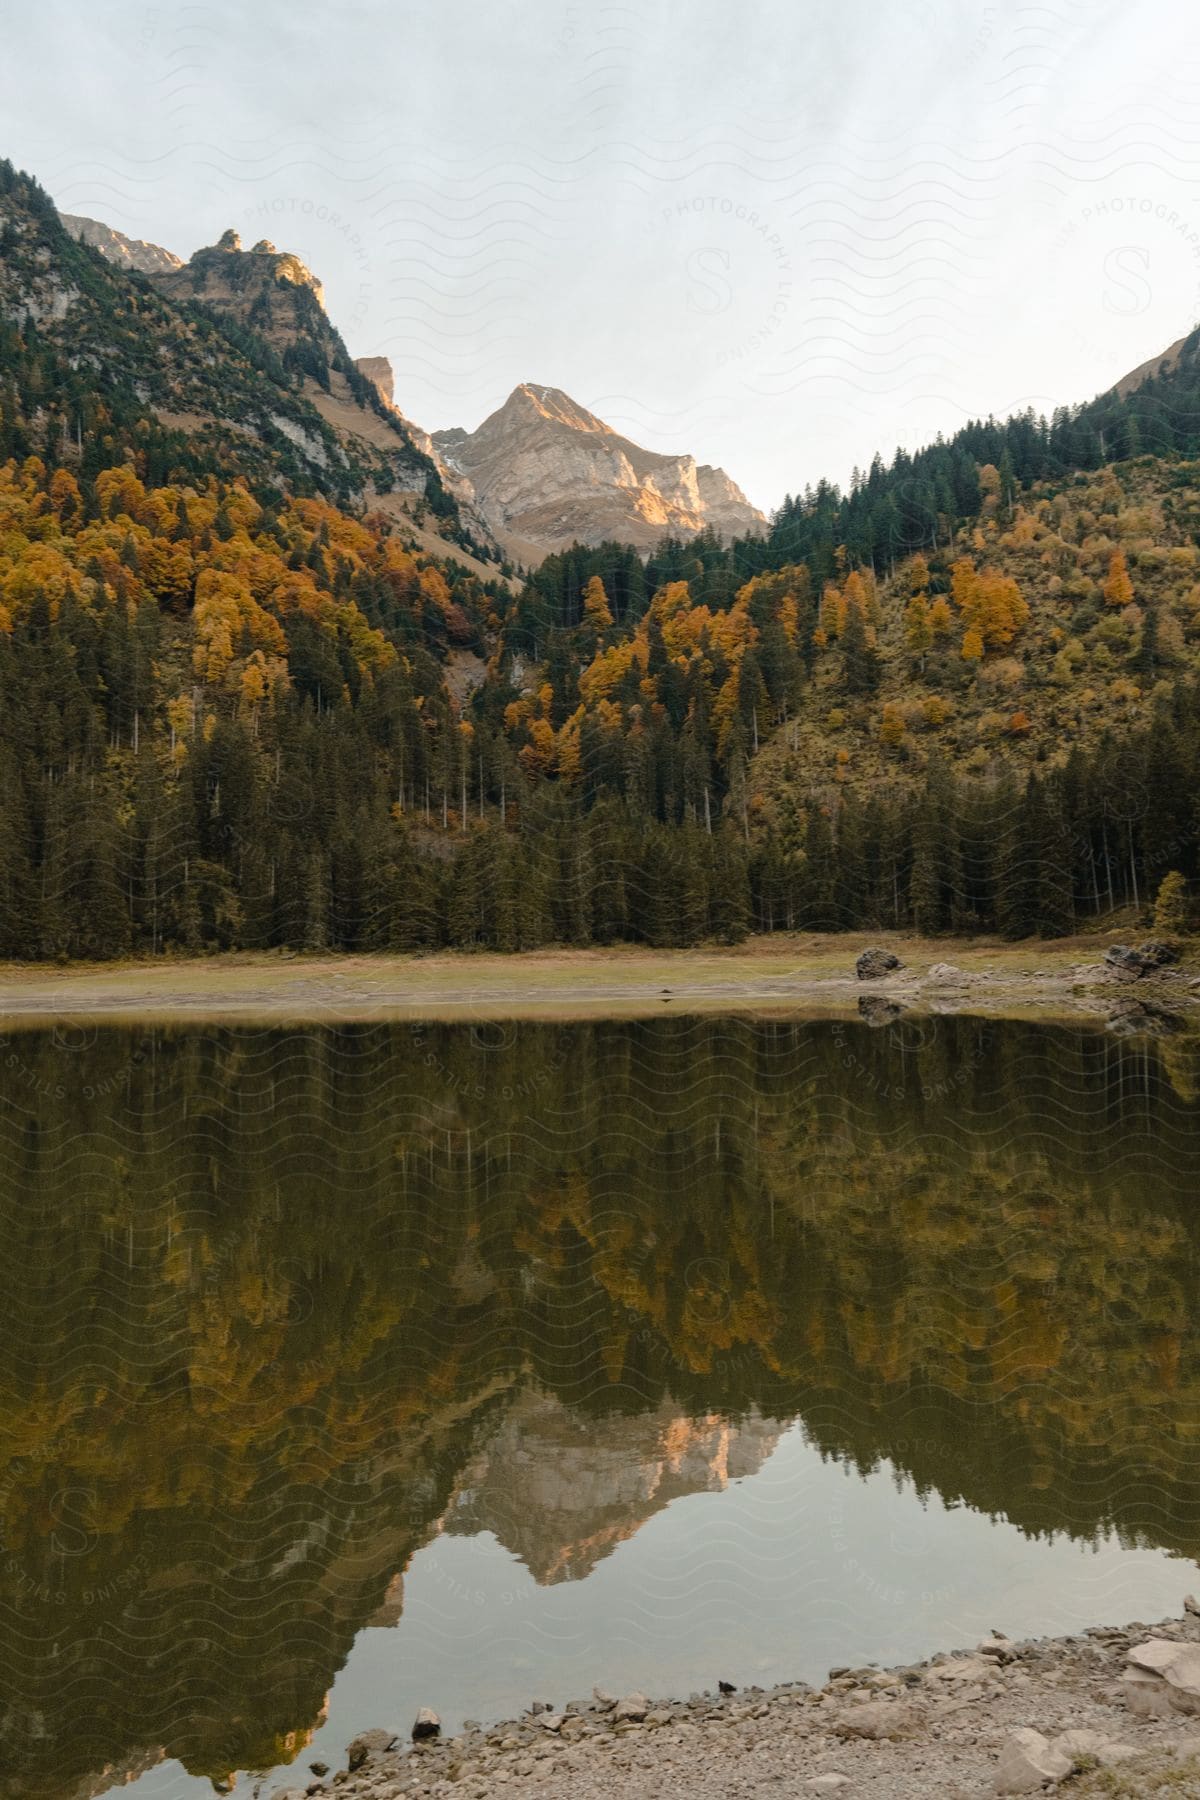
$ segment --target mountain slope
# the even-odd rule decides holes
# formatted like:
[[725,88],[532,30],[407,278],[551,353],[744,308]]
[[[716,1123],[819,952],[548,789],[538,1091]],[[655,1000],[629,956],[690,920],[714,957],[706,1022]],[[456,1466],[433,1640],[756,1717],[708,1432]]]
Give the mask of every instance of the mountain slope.
[[754,534],[766,523],[723,470],[697,464],[690,455],[664,455],[646,450],[621,436],[558,389],[523,383],[472,433],[457,429],[433,433],[433,444],[451,467],[470,482],[478,507],[502,542],[527,563],[576,541],[590,546],[615,538],[647,551],[666,533],[690,538],[710,526],[726,534]]
[[[1006,505],[996,490],[998,471],[983,467],[985,496],[978,515],[938,550],[912,557],[873,581],[868,570],[825,588],[812,624],[808,679],[754,767],[753,787],[773,805],[797,786],[829,803],[848,787],[865,793],[920,781],[934,762],[989,784],[1063,765],[1071,754],[1090,749],[1099,756],[1106,733],[1151,723],[1158,701],[1177,682],[1200,678],[1200,463],[1143,458],[1061,482],[1038,483]],[[867,654],[850,641],[853,627]]]
[[[314,404],[306,373],[263,334],[238,318],[195,304],[195,281],[186,270],[150,277],[124,272],[69,234],[41,189],[9,171],[0,173],[0,317],[14,334],[5,368],[17,391],[7,416],[27,419],[30,447],[44,445],[48,430],[75,441],[84,467],[101,467],[134,442],[161,468],[212,469],[345,500],[427,477],[427,460],[397,435],[387,450],[332,428]],[[309,359],[324,369],[348,359],[330,327],[326,343],[318,339]],[[295,340],[300,342],[320,310],[311,292],[292,286],[304,315]]]
[[[407,451],[331,428],[283,357],[293,343],[348,361],[311,291],[266,254],[248,264],[243,289],[266,294],[275,341],[111,265],[68,233],[38,185],[0,164],[0,788],[0,938],[8,953],[106,955],[148,926],[150,945],[199,944],[247,924],[238,890],[250,863],[267,854],[261,897],[274,910],[286,862],[300,858],[285,886],[296,896],[313,837],[331,828],[359,845],[372,835],[387,866],[410,853],[405,829],[389,809],[414,800],[461,741],[458,713],[487,649],[488,620],[504,585],[430,552],[404,520],[383,509]],[[309,896],[324,918],[330,904],[323,873]],[[122,898],[113,871],[136,869]],[[244,264],[219,271],[235,290]],[[330,502],[360,503],[357,518]]]
[[451,496],[458,509],[458,515],[472,535],[492,553],[499,553],[499,543],[485,518],[476,505],[472,484],[445,460],[430,434],[406,416],[396,402],[394,372],[389,359],[383,355],[355,359],[355,368],[371,386],[389,417],[394,417],[403,433],[429,461],[437,475],[441,491]]
[[[284,439],[293,448],[294,478],[340,498],[370,499],[419,532],[426,512],[437,535],[484,560],[473,565],[484,574],[496,548],[478,514],[463,520],[427,438],[381,399],[376,384],[361,374],[325,311],[322,285],[300,259],[264,240],[245,251],[235,230],[226,231],[218,245],[197,250],[186,264],[158,246],[133,241],[97,221],[69,215],[61,220],[73,239],[95,250],[118,271],[146,278],[147,287],[167,298],[176,317],[214,321],[227,344],[214,355],[220,366],[234,349],[254,364],[264,379],[254,404],[221,367],[219,381],[202,377],[215,352],[184,354],[172,362],[177,375],[169,390],[145,379],[160,360],[141,343],[122,345],[123,366],[142,378],[141,393],[164,425],[192,436],[221,437],[226,457],[246,462],[246,437],[265,439],[270,455],[256,466],[279,461]],[[103,311],[120,312],[120,305],[111,294],[102,296]],[[62,294],[49,305],[66,304]]]
[[1140,365],[1120,379],[1114,386],[1113,392],[1123,398],[1134,393],[1148,382],[1159,377],[1165,378],[1175,374],[1187,361],[1194,360],[1197,350],[1196,333],[1192,332],[1177,340],[1157,356]]
[[[246,253],[230,238],[158,278],[124,272],[69,235],[38,185],[0,164],[0,955],[45,957],[273,946],[358,949],[733,940],[755,925],[905,925],[1059,932],[1200,867],[1192,794],[1200,767],[1200,481],[1200,360],[1194,335],[1165,373],[1046,420],[985,421],[860,479],[846,497],[826,483],[783,506],[767,531],[724,544],[693,509],[717,473],[639,450],[555,390],[520,389],[482,432],[484,484],[527,519],[556,478],[586,527],[619,512],[615,538],[547,556],[521,590],[420,540],[409,504],[461,535],[456,502],[377,383],[351,363],[306,270],[265,243]],[[643,561],[626,536],[650,511],[673,528]],[[423,494],[402,490],[406,464],[424,477]],[[1111,880],[1114,816],[1124,860]]]
[[251,333],[279,359],[280,367],[345,448],[371,463],[385,458],[390,478],[375,484],[423,494],[433,475],[430,459],[418,449],[400,417],[380,404],[375,386],[361,375],[325,311],[322,285],[298,257],[264,239],[245,251],[235,230],[230,229],[215,246],[197,250],[186,265],[150,276],[155,289],[184,306],[191,302],[242,332]]
[[146,274],[164,273],[182,267],[181,259],[162,247],[144,240],[134,240],[112,227],[87,217],[60,213],[61,221],[74,238],[100,251],[107,260],[126,270]]

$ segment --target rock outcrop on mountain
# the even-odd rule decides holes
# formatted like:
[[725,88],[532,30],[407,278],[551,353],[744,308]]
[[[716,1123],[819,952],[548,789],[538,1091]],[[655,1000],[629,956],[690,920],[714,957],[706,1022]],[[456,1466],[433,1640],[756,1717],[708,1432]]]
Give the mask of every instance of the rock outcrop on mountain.
[[394,372],[389,359],[383,356],[355,358],[355,367],[363,377],[373,385],[382,403],[403,422],[404,428],[418,447],[433,462],[446,486],[468,502],[473,499],[473,490],[470,483],[447,463],[438,450],[432,435],[416,424],[404,414],[396,402]]
[[417,432],[358,369],[324,307],[321,283],[299,257],[262,239],[246,251],[234,229],[184,262],[159,246],[136,242],[95,220],[58,213],[47,195],[4,163],[0,165],[0,318],[20,326],[34,321],[56,355],[112,372],[123,389],[122,407],[175,434],[188,457],[218,461],[227,474],[270,479],[286,488],[316,489],[341,504],[366,505],[395,518],[410,542],[431,555],[444,555],[449,542],[460,563],[483,580],[496,576],[500,552],[477,515],[463,516],[425,433]]
[[[231,227],[214,246],[196,251],[185,266],[153,274],[154,286],[177,302],[192,301],[263,339],[300,384],[305,397],[340,439],[388,456],[394,484],[379,501],[385,510],[394,509],[398,494],[422,496],[429,492],[433,475],[455,498],[448,503],[452,512],[460,495],[468,506],[471,497],[464,484],[449,477],[427,434],[407,420],[395,405],[392,371],[385,358],[364,359],[365,369],[355,364],[325,310],[322,284],[300,258],[265,239],[244,250],[238,233]],[[463,521],[477,546],[491,554],[495,549],[484,521],[473,512]]]
[[60,213],[61,222],[76,239],[99,250],[107,260],[119,267],[145,274],[169,273],[183,266],[181,259],[161,246],[139,239],[132,239],[116,229],[87,217]]
[[453,472],[470,481],[476,505],[501,543],[521,561],[533,562],[576,541],[594,546],[613,538],[649,550],[667,532],[690,538],[710,526],[727,536],[761,532],[766,520],[722,469],[697,464],[691,455],[665,455],[644,449],[618,433],[558,389],[524,383],[471,434],[459,428],[434,432],[433,445]]
[[1188,334],[1177,340],[1156,356],[1129,372],[1116,383],[1114,391],[1123,397],[1130,395],[1156,377],[1170,375],[1176,372],[1185,361],[1193,361],[1200,350],[1200,328],[1196,328]]
[[691,1418],[668,1400],[649,1413],[592,1418],[568,1408],[551,1395],[532,1388],[517,1395],[487,1447],[463,1473],[458,1498],[443,1520],[444,1531],[461,1536],[490,1530],[544,1584],[583,1577],[650,1518],[682,1495],[722,1491],[732,1481],[758,1472],[775,1448],[784,1426],[753,1412],[738,1425],[715,1413]]
[[384,356],[356,357],[356,366],[365,378],[374,383],[382,399],[390,406],[395,406],[395,385],[394,372],[389,359]]
[[477,505],[472,483],[442,456],[432,435],[409,419],[396,403],[394,371],[389,359],[384,356],[355,358],[355,368],[374,388],[381,403],[394,416],[417,449],[433,466],[444,489],[453,496],[459,507],[462,519],[475,538],[496,550],[499,544],[487,520]]
[[209,310],[251,326],[262,336],[282,349],[296,341],[312,323],[312,304],[296,303],[299,295],[311,295],[324,317],[324,293],[320,282],[299,258],[263,238],[248,250],[243,249],[238,232],[231,228],[223,233],[216,246],[198,249],[185,265],[155,273],[155,286],[177,301],[198,300]]

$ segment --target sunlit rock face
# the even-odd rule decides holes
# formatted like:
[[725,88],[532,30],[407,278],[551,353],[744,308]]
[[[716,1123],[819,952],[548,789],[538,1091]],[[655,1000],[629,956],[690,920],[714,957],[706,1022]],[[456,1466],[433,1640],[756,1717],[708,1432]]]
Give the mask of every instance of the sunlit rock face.
[[294,253],[279,250],[267,240],[261,240],[250,250],[243,249],[237,231],[227,230],[215,246],[196,250],[186,265],[175,262],[171,269],[154,271],[157,285],[177,299],[201,299],[206,306],[252,324],[268,340],[277,334],[279,321],[272,316],[271,299],[278,289],[307,289],[324,310],[324,293],[320,281]]
[[668,1400],[646,1414],[592,1417],[572,1411],[550,1395],[532,1388],[518,1395],[487,1447],[465,1470],[457,1497],[444,1519],[444,1530],[461,1536],[489,1530],[544,1584],[581,1578],[654,1515],[684,1495],[722,1491],[730,1482],[757,1472],[774,1449],[784,1426],[754,1413],[736,1425],[716,1412],[689,1418]]
[[169,273],[182,267],[181,259],[161,246],[142,240],[130,238],[114,228],[86,217],[61,213],[62,223],[75,238],[97,249],[108,261],[121,268],[147,274]]
[[667,455],[648,451],[623,437],[558,389],[523,383],[472,433],[457,429],[433,433],[434,444],[449,466],[471,482],[479,509],[497,535],[527,560],[577,541],[593,545],[614,539],[649,549],[666,533],[690,537],[711,526],[726,535],[758,533],[766,523],[725,471],[697,463],[691,455]]

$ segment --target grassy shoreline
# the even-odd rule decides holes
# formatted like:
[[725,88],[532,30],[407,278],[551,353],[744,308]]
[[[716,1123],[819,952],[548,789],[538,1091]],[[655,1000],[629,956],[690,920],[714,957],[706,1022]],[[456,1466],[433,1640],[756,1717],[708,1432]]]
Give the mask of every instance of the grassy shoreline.
[[[580,950],[553,948],[515,954],[449,952],[429,955],[233,953],[206,958],[138,960],[94,965],[0,965],[0,1017],[7,1027],[71,1018],[136,1022],[198,1020],[284,1023],[405,1018],[544,1018],[645,1017],[669,1011],[753,1012],[855,1015],[859,997],[877,993],[910,1010],[1038,1016],[1103,1017],[1116,996],[1143,995],[1190,1008],[1199,1002],[1192,986],[1200,961],[1189,949],[1180,967],[1131,984],[1101,966],[1106,947],[1132,934],[1113,931],[1052,941],[981,938],[918,939],[897,933],[771,935],[736,945],[674,950],[629,946]],[[854,958],[869,941],[890,949],[902,960],[903,970],[881,980],[857,981]],[[929,975],[949,963],[962,978]]]

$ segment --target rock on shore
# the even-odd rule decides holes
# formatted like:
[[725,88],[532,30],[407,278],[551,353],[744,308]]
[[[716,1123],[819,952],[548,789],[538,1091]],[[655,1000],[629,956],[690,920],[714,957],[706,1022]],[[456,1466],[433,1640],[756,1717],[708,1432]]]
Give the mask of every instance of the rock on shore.
[[995,1633],[975,1647],[895,1669],[837,1669],[819,1689],[802,1683],[654,1700],[641,1693],[535,1703],[522,1718],[488,1728],[471,1726],[455,1739],[421,1738],[408,1750],[404,1730],[365,1732],[349,1748],[350,1767],[319,1781],[297,1781],[276,1790],[273,1800],[328,1794],[343,1800],[451,1800],[490,1800],[501,1793],[532,1800],[650,1800],[651,1795],[750,1800],[823,1793],[897,1800],[1052,1792],[1064,1783],[1063,1795],[1200,1797],[1200,1618],[1189,1606],[1180,1620],[1090,1630],[1078,1636],[1017,1642]]

